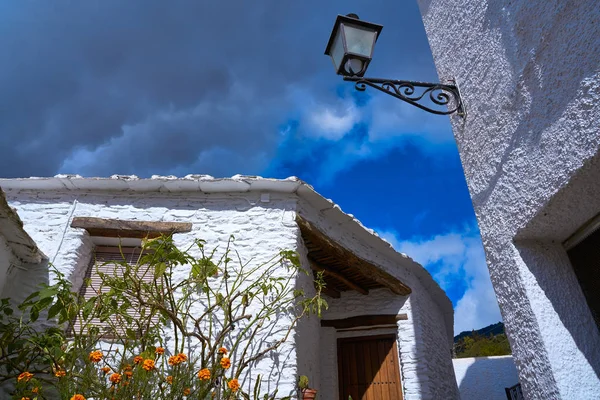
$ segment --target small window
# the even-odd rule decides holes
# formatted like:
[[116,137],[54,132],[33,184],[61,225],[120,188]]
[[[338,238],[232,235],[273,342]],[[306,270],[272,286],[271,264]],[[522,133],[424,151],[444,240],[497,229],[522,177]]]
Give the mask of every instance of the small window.
[[586,299],[588,305],[591,311],[598,329],[600,330],[600,229],[597,229],[590,234],[578,243],[568,250],[568,254],[578,280]]
[[[123,266],[118,264],[124,261],[131,265],[136,265],[142,256],[142,250],[138,247],[114,247],[98,246],[95,250],[94,255],[86,272],[85,281],[80,290],[80,294],[86,301],[99,294],[109,292],[108,288],[102,286],[102,279],[99,273],[103,273],[109,275],[123,276],[124,272]],[[104,321],[97,319],[92,319],[92,324],[100,328],[100,332],[113,331],[109,328],[112,326],[122,330],[121,334],[125,335],[125,327],[133,329],[138,336],[143,328],[136,323],[142,314],[142,310],[130,309],[128,314],[132,316],[134,320],[133,324],[126,324],[125,321],[119,321],[116,316]],[[142,280],[151,283],[154,279],[154,274],[150,267],[145,268],[142,266],[137,273],[141,275]],[[79,332],[81,328],[81,321],[77,318],[73,324],[75,331]],[[157,323],[159,317],[157,315],[152,318],[152,323]],[[103,336],[108,339],[112,338],[112,334],[108,333]],[[89,285],[85,284],[89,281]]]

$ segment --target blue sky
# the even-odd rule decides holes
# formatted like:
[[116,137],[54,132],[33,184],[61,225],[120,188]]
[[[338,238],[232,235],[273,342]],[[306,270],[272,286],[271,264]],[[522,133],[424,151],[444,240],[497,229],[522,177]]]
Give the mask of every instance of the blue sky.
[[208,174],[219,177],[243,174],[276,177],[298,176],[382,235],[398,249],[424,264],[446,291],[456,307],[456,332],[500,321],[468,192],[448,118],[429,114],[376,91],[359,92],[335,74],[330,60],[323,53],[336,15],[352,12],[384,26],[368,76],[423,81],[438,81],[416,1],[374,2],[351,0],[289,2],[275,1],[132,1],[75,2],[58,1],[5,2],[0,5],[0,88],[0,170],[5,177],[53,175],[57,173],[76,173],[86,176],[109,176],[113,174],[160,175]]

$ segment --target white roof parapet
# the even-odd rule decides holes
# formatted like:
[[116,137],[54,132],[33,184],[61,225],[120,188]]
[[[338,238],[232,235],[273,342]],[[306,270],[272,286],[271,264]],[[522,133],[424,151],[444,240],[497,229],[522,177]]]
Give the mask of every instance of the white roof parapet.
[[43,190],[56,191],[65,190],[106,191],[167,192],[233,193],[256,192],[270,192],[290,194],[295,193],[314,208],[353,232],[356,236],[368,242],[384,254],[412,270],[430,292],[445,314],[448,333],[451,340],[453,336],[453,309],[451,301],[426,269],[407,255],[396,252],[391,244],[383,239],[373,230],[366,227],[351,214],[344,213],[339,206],[330,199],[326,199],[314,190],[312,186],[294,176],[283,179],[265,178],[259,176],[235,175],[230,178],[215,178],[209,175],[190,174],[183,177],[153,175],[151,178],[140,178],[134,175],[113,175],[109,178],[85,178],[79,175],[62,174],[51,177],[42,178],[38,177],[7,179],[0,178],[0,188],[7,190]]

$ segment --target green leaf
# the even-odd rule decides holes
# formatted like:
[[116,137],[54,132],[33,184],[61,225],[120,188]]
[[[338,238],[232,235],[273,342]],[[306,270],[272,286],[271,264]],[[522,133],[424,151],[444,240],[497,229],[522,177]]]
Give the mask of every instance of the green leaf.
[[159,278],[161,276],[166,272],[167,268],[167,264],[163,262],[160,262],[154,266],[154,276],[155,278]]
[[57,302],[51,306],[48,312],[48,319],[52,319],[53,318],[61,311],[62,307],[62,303],[61,302]]
[[39,317],[39,311],[35,306],[31,308],[30,313],[31,322],[36,322]]

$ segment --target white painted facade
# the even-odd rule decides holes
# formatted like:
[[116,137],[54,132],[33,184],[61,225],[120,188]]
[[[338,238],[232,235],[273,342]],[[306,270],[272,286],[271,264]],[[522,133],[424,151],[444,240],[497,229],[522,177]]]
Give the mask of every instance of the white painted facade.
[[460,393],[461,400],[507,400],[505,389],[518,384],[518,376],[516,368],[511,355],[503,356],[464,358],[452,359],[456,378]]
[[490,273],[525,396],[530,399],[598,399],[600,391],[600,336],[566,253],[564,241],[600,212],[600,17],[600,2],[593,0],[567,1],[451,0],[418,0],[438,72],[442,82],[453,77],[458,83],[467,113],[466,118],[451,117],[453,128],[482,237]]
[[[399,321],[396,329],[339,332],[332,328],[322,328],[317,317],[306,318],[297,326],[294,337],[275,354],[262,360],[252,374],[262,373],[271,391],[277,386],[280,395],[295,394],[297,375],[308,375],[311,387],[318,389],[320,400],[338,400],[336,339],[351,335],[369,336],[384,333],[396,333],[405,399],[458,399],[458,392],[451,360],[451,350],[453,335],[453,312],[451,302],[425,269],[405,255],[395,252],[388,243],[379,238],[350,215],[343,213],[338,206],[318,195],[311,187],[296,179],[276,180],[240,176],[220,180],[202,176],[190,176],[185,178],[157,177],[146,179],[116,176],[111,179],[84,179],[73,175],[42,179],[0,180],[0,186],[6,191],[8,202],[16,208],[24,223],[24,227],[57,268],[71,277],[75,287],[82,285],[84,271],[92,255],[94,240],[83,230],[69,227],[73,217],[93,217],[128,220],[176,222],[192,222],[192,232],[173,235],[175,242],[184,248],[197,238],[207,239],[207,246],[224,245],[231,235],[235,235],[235,246],[243,260],[267,261],[278,249],[298,249],[303,264],[308,268],[306,253],[296,220],[297,213],[317,227],[332,240],[401,280],[413,290],[409,296],[397,296],[387,289],[372,290],[367,296],[354,292],[343,292],[340,299],[327,299],[331,307],[323,315],[324,319],[342,318],[371,314],[407,314],[408,319]],[[297,285],[314,292],[311,280],[302,274],[297,277]],[[291,316],[282,316],[277,323],[285,324]]]

